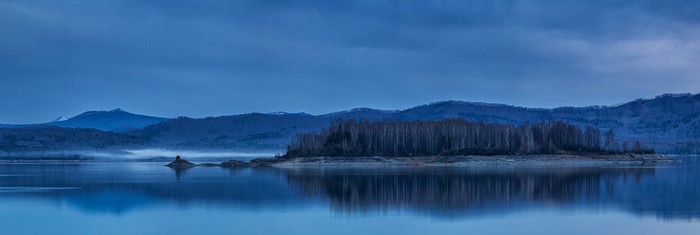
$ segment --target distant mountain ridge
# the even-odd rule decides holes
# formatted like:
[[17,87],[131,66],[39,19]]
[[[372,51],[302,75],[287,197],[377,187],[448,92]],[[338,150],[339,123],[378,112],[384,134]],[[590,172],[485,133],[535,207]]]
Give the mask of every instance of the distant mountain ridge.
[[[480,122],[508,124],[518,124],[554,120],[559,120],[578,125],[592,125],[602,130],[613,129],[619,141],[633,141],[638,140],[662,153],[700,153],[700,94],[666,94],[650,99],[638,99],[634,101],[612,106],[564,107],[550,109],[544,108],[527,108],[502,104],[456,101],[444,101],[421,105],[403,110],[382,110],[367,108],[361,108],[320,115],[278,112],[272,113],[252,113],[218,117],[196,118],[183,117],[172,119],[161,118],[132,114],[119,110],[96,112],[88,112],[58,123],[60,127],[70,127],[93,128],[148,140],[148,147],[158,147],[182,149],[252,149],[279,150],[285,149],[291,138],[301,133],[316,132],[327,126],[332,121],[338,119],[394,120],[399,121],[432,120],[459,118]],[[0,144],[3,140],[2,135],[3,129],[0,129]],[[104,116],[110,118],[95,118]]]
[[130,113],[118,108],[107,111],[89,111],[70,118],[66,118],[62,116],[48,123],[11,125],[0,125],[0,127],[14,128],[44,126],[51,126],[71,128],[90,128],[100,130],[120,133],[135,129],[142,128],[146,126],[151,125],[167,120],[167,118],[155,117]]
[[130,113],[120,109],[116,109],[108,111],[89,111],[63,121],[51,123],[53,125],[61,127],[76,128],[92,128],[104,131],[123,132],[151,125],[167,120],[167,118],[155,117]]
[[382,110],[362,108],[320,115],[298,114],[267,114],[255,113],[198,119],[191,118],[170,120],[129,132],[127,134],[151,139],[169,146],[204,148],[257,148],[284,149],[292,137],[298,134],[317,131],[325,127],[333,120],[339,119],[394,120],[404,121],[423,120],[437,120],[451,118],[457,118],[490,123],[518,124],[552,120],[559,120],[578,125],[592,125],[605,130],[613,128],[617,138],[623,141],[630,141],[640,140],[662,152],[697,152],[700,148],[700,95],[684,94],[669,94],[650,99],[641,99],[613,106],[563,107],[553,109],[520,107],[508,105],[458,101],[448,101],[436,102],[403,110]]

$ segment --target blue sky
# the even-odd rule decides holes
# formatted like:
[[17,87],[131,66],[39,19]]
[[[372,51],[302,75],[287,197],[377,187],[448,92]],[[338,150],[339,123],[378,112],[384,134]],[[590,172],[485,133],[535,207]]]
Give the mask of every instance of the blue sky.
[[502,103],[533,107],[580,106],[599,104],[613,104],[664,93],[688,92],[697,93],[700,89],[700,1],[398,1],[361,0],[349,1],[205,1],[114,1],[110,0],[66,1],[0,0],[0,110],[0,123],[21,123],[47,121],[61,115],[72,116],[87,110],[122,108],[128,111],[168,117],[181,116],[201,117],[251,112],[289,111],[319,114],[357,107],[400,109],[440,100],[459,100]]

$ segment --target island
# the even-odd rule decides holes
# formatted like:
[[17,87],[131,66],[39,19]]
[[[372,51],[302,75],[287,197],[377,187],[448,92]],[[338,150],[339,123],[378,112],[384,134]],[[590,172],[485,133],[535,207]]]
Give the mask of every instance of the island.
[[[375,121],[349,119],[334,121],[326,128],[319,132],[299,135],[290,143],[286,153],[281,156],[254,159],[249,162],[234,160],[218,164],[207,163],[199,166],[243,167],[268,166],[286,167],[295,166],[346,166],[417,165],[423,166],[509,164],[615,163],[627,163],[644,164],[673,160],[657,153],[652,149],[646,147],[639,141],[616,141],[613,129],[606,130],[604,134],[597,128],[590,126],[578,126],[559,121],[550,121],[517,125],[474,122],[463,119],[452,119],[429,121],[391,121],[387,120]],[[176,161],[168,165],[174,167],[191,167],[187,164],[183,165]]]

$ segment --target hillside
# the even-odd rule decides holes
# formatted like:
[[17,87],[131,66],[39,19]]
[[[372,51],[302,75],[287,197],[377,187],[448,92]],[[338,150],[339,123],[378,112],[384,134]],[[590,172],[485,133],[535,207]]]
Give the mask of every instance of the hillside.
[[[598,128],[603,132],[613,128],[617,141],[631,143],[637,140],[661,153],[700,153],[700,95],[682,94],[670,94],[656,97],[652,99],[641,99],[614,106],[564,107],[551,109],[518,107],[509,105],[456,101],[445,101],[422,105],[403,110],[381,110],[362,108],[320,115],[312,115],[304,113],[254,113],[226,116],[202,118],[185,118],[167,119],[134,114],[120,110],[87,112],[64,121],[13,127],[28,133],[38,130],[35,126],[48,126],[91,128],[125,134],[114,136],[119,142],[126,136],[149,140],[146,147],[159,147],[185,149],[285,150],[293,137],[304,133],[317,132],[326,127],[333,121],[340,119],[394,120],[405,121],[425,121],[458,118],[479,122],[515,125],[545,121],[560,121],[581,126],[589,125]],[[53,129],[57,132],[66,131],[71,134],[73,129]]]
[[197,119],[185,118],[169,120],[147,127],[129,132],[127,134],[155,140],[160,144],[188,148],[210,148],[285,149],[291,138],[299,134],[319,131],[334,120],[351,118],[356,119],[381,120],[382,119],[408,121],[425,120],[437,120],[451,118],[462,118],[472,121],[505,124],[519,124],[553,120],[558,120],[577,125],[591,125],[604,131],[614,128],[616,139],[632,142],[638,139],[661,152],[674,152],[683,153],[700,151],[700,95],[676,94],[659,96],[653,99],[641,99],[615,106],[565,107],[552,109],[528,108],[507,105],[454,101],[437,102],[400,111],[388,111],[363,108],[321,115],[297,114],[265,114],[257,113]]
[[168,119],[164,118],[130,113],[120,109],[115,109],[108,111],[89,111],[63,121],[58,121],[45,124],[55,126],[73,128],[91,128],[105,131],[122,132],[140,128],[158,123]]
[[140,128],[158,123],[168,119],[164,118],[135,114],[127,112],[121,109],[116,109],[108,111],[89,111],[70,118],[66,118],[60,117],[51,122],[35,124],[5,125],[0,124],[0,128],[17,128],[43,126],[51,126],[71,128],[89,128],[120,133]]
[[151,139],[166,147],[189,148],[240,149],[284,149],[292,137],[305,132],[319,130],[328,124],[323,118],[306,114],[269,114],[254,113],[238,115],[195,119],[183,117],[170,120],[125,133],[126,134]]
[[146,146],[152,145],[153,141],[147,139],[115,133],[102,131],[94,129],[74,128],[67,128],[47,126],[36,126],[38,127],[14,128],[0,128],[0,152],[27,151],[66,150],[98,150],[128,148],[140,148]]

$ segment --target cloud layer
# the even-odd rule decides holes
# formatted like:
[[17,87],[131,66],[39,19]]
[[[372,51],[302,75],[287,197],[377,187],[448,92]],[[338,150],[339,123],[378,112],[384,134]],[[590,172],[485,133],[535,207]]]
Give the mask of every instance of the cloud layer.
[[700,3],[693,1],[378,1],[117,1],[90,1],[0,1],[0,61],[0,110],[0,123],[17,123],[49,120],[59,115],[74,115],[84,110],[122,108],[130,111],[165,116],[185,115],[198,117],[246,112],[299,111],[322,113],[361,106],[395,109],[433,101],[451,99],[505,103],[533,107],[573,106],[614,103],[671,92],[699,92],[700,57]]

